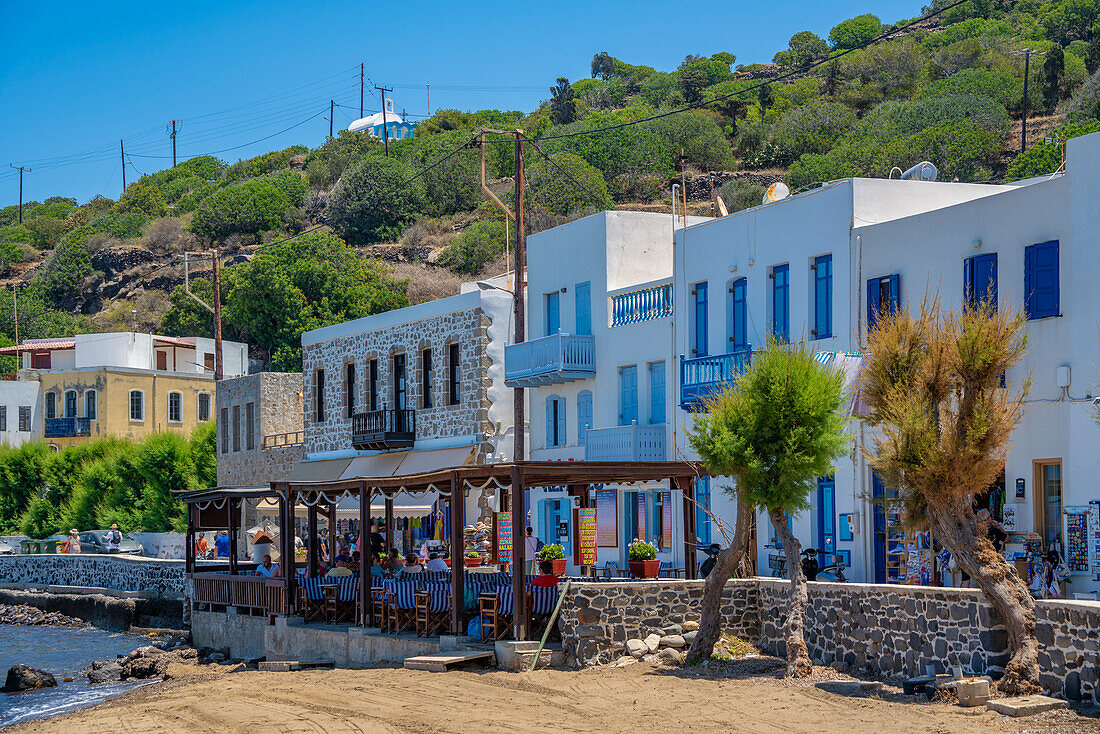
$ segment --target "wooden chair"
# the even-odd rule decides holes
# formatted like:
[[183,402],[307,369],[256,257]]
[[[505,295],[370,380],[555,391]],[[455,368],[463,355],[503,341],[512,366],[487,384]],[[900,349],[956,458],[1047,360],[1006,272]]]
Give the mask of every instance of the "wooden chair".
[[498,587],[495,591],[487,591],[479,594],[479,617],[483,643],[489,640],[497,641],[505,638],[509,633],[512,624],[513,602],[512,587]]
[[387,613],[386,594],[387,590],[381,577],[371,576],[369,591],[369,598],[368,602],[371,606],[371,622],[379,628],[383,632],[387,630],[388,617]]
[[324,589],[325,601],[325,614],[330,624],[353,623],[358,605],[359,578],[355,575],[339,577],[335,584],[326,585]]
[[397,634],[415,627],[416,604],[415,595],[418,585],[416,581],[395,580],[392,585],[392,590],[388,591],[387,600],[389,629]]
[[430,582],[416,591],[415,595],[416,603],[416,613],[415,620],[416,632],[419,637],[431,636],[450,630],[450,616],[452,597],[450,584],[439,582]]
[[548,587],[528,586],[528,628],[534,637],[540,636],[545,630],[558,599],[558,586]]
[[298,607],[302,614],[305,624],[315,620],[321,620],[325,619],[326,606],[324,594],[323,578],[299,578],[300,584],[298,591]]
[[604,566],[602,570],[605,577],[609,579],[619,576],[619,570],[617,562],[609,560],[605,562]]

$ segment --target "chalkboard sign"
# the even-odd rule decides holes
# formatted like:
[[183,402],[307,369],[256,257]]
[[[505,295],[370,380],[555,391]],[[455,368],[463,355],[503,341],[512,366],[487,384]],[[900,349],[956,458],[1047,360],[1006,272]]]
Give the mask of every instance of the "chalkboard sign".
[[512,563],[513,537],[513,530],[510,512],[496,512],[495,516],[494,551],[494,561],[501,564]]
[[579,508],[574,510],[574,526],[576,530],[576,541],[574,545],[575,554],[574,563],[580,566],[594,566],[597,562],[596,540],[597,534],[596,508]]

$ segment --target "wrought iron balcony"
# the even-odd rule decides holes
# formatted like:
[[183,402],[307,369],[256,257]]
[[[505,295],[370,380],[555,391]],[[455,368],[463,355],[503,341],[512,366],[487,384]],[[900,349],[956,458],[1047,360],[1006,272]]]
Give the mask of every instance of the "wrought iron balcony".
[[732,353],[686,359],[681,355],[680,368],[680,407],[690,412],[695,412],[705,409],[705,402],[727,389],[741,372],[751,363],[752,350],[751,345],[747,345]]
[[665,424],[639,425],[631,425],[587,430],[585,436],[585,461],[666,461],[665,438]]
[[382,409],[353,414],[352,419],[352,443],[354,448],[360,450],[386,450],[411,448],[415,441],[415,409]]
[[595,377],[595,360],[594,337],[590,335],[573,335],[560,333],[505,347],[505,384],[510,387],[534,387],[551,384],[558,384]]
[[44,438],[81,437],[90,436],[90,419],[78,417],[60,417],[62,418],[45,419]]

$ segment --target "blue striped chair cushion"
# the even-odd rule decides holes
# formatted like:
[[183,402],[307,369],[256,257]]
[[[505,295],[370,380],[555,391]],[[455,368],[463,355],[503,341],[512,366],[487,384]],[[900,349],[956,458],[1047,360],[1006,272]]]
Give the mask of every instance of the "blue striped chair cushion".
[[427,581],[419,585],[419,589],[422,591],[434,592],[435,591],[444,591],[450,594],[451,588],[451,583],[448,581]]
[[315,601],[323,600],[323,583],[324,579],[320,578],[304,578],[300,580],[304,592],[308,600]]
[[391,592],[393,595],[396,607],[402,609],[415,609],[415,593],[417,589],[416,582],[408,581],[395,581]]
[[429,597],[429,602],[428,607],[431,612],[444,612],[450,610],[450,604],[451,594],[449,589],[432,589],[428,591]]
[[352,576],[342,577],[337,580],[337,599],[342,602],[354,602],[358,598],[359,586],[359,577],[353,574]]
[[551,614],[557,601],[558,593],[558,587],[545,587],[531,586],[529,590],[531,597],[531,609],[532,613],[542,616]]
[[506,615],[511,615],[513,611],[513,595],[511,587],[505,587],[497,590],[498,613]]

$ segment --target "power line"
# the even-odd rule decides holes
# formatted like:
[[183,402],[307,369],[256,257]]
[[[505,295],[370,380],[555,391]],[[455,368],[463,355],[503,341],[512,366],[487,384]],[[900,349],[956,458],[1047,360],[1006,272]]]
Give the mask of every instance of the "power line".
[[575,185],[592,196],[597,200],[602,200],[601,196],[575,177],[568,171],[555,161],[548,155],[532,140],[528,138],[527,142],[531,144],[540,155],[566,176],[573,181]]

